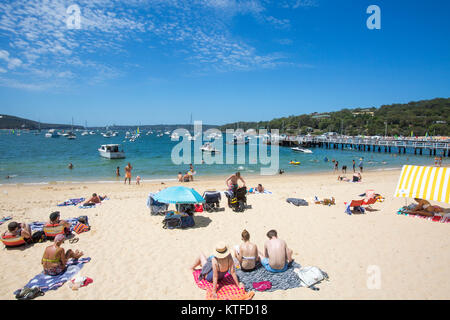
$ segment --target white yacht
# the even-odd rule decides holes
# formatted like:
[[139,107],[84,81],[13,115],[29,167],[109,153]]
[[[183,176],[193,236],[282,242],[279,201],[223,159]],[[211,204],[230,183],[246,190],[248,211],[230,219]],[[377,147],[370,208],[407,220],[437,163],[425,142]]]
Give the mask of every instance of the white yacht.
[[298,147],[294,147],[290,149],[296,152],[309,153],[314,153],[311,150],[303,148]]
[[117,144],[106,144],[108,145],[103,145],[98,149],[100,156],[105,158],[112,159],[123,159],[125,158],[125,154],[123,151],[119,151],[119,145]]
[[55,129],[50,129],[45,135],[46,138],[59,138],[60,135],[57,133]]
[[77,138],[76,134],[72,132],[68,132],[67,135],[67,139],[68,139],[72,140]]

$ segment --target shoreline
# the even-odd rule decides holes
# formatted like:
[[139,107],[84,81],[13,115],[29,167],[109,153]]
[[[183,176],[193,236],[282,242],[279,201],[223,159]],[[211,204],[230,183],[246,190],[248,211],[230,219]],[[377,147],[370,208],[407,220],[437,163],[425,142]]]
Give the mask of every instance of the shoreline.
[[[105,180],[88,180],[66,180],[54,181],[22,182],[0,183],[0,187],[9,186],[28,186],[51,185],[67,185],[90,184],[123,184],[124,176],[117,179]],[[337,173],[323,170],[311,172],[293,172],[285,173],[281,175],[277,174],[273,175],[263,175],[252,172],[252,173],[241,172],[242,175],[246,177],[263,177],[261,178],[272,177],[297,176],[326,175],[333,174],[339,175],[353,175],[353,173],[351,168],[344,174],[343,174],[341,169]],[[194,181],[203,181],[216,180],[221,178],[225,179],[235,171],[230,171],[230,173],[224,175],[220,174],[198,175],[195,176]],[[141,183],[173,182],[178,182],[177,178],[156,178],[152,179],[141,179]],[[373,168],[364,170],[362,174],[373,172],[400,171],[402,167],[390,167],[388,168]],[[134,174],[131,179],[136,177]],[[133,180],[132,184],[136,182]],[[355,171],[359,173],[359,170]]]

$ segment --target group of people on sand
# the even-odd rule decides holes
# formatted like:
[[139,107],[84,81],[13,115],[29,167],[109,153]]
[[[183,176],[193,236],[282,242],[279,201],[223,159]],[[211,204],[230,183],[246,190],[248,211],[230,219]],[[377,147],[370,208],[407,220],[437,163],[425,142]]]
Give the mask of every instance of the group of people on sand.
[[[45,274],[54,276],[63,273],[66,269],[68,260],[72,258],[77,259],[81,257],[84,254],[78,250],[73,251],[69,249],[70,250],[65,251],[62,245],[66,239],[66,235],[70,234],[70,223],[60,219],[60,212],[52,212],[49,217],[49,221],[45,224],[53,227],[64,226],[64,232],[55,236],[53,240],[53,244],[46,248],[42,257],[41,262]],[[31,227],[25,223],[20,223],[13,221],[8,224],[8,231],[2,234],[2,238],[7,237],[22,237],[26,243],[32,243],[32,234]]]
[[209,282],[213,282],[213,289],[212,294],[214,298],[217,298],[217,285],[218,281],[224,278],[227,273],[230,273],[234,281],[239,287],[243,287],[236,274],[236,264],[243,271],[249,272],[255,270],[259,261],[268,272],[279,273],[286,271],[293,261],[292,255],[293,251],[289,249],[285,241],[278,238],[277,230],[270,230],[267,234],[268,239],[264,245],[264,253],[259,252],[256,244],[250,242],[250,233],[244,229],[241,235],[243,243],[232,250],[224,243],[217,244],[215,248],[214,253],[207,258],[202,252],[190,269],[193,273],[199,265],[202,269],[201,275]]
[[195,173],[196,173],[192,164],[190,164],[190,169],[183,174],[181,173],[183,172],[179,172],[178,175],[178,181],[181,182],[189,182],[194,180],[194,177]]
[[357,172],[356,171],[353,175],[352,179],[350,179],[344,176],[338,176],[337,180],[339,181],[352,182],[361,182],[362,180],[362,178],[361,173]]

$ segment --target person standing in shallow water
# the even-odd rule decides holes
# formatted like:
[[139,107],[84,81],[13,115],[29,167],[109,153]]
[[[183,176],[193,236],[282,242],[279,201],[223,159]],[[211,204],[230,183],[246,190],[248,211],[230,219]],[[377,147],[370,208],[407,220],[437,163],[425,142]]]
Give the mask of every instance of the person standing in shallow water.
[[132,167],[130,163],[129,162],[125,168],[125,172],[126,176],[125,177],[125,183],[124,181],[125,185],[128,178],[129,184],[131,184],[131,173]]
[[116,172],[116,176],[119,177],[120,177],[120,167],[117,167]]

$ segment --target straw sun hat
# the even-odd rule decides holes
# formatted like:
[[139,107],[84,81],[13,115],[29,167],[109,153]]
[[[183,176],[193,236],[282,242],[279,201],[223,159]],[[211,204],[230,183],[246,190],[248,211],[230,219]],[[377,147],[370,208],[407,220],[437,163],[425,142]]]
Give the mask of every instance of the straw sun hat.
[[215,247],[214,256],[219,259],[222,259],[227,257],[231,253],[227,245],[223,242],[219,242]]

